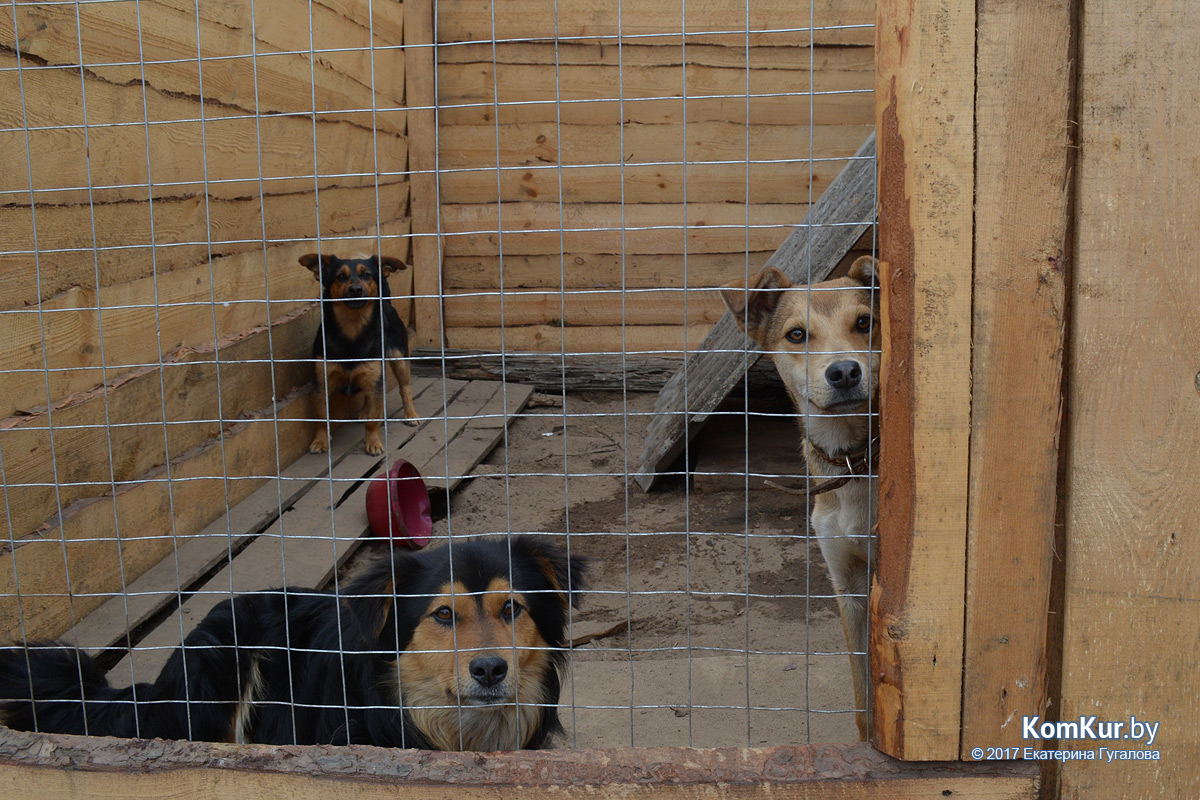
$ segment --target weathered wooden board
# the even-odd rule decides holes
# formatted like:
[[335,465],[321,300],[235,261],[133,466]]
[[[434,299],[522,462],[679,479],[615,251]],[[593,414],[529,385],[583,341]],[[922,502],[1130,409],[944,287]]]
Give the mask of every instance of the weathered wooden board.
[[[76,65],[85,60],[92,81],[133,86],[146,81],[152,106],[165,95],[209,99],[213,116],[317,110],[326,115],[339,111],[403,106],[402,82],[377,81],[375,86],[361,76],[370,75],[372,58],[377,73],[403,75],[404,52],[397,47],[403,34],[404,4],[396,2],[371,3],[361,0],[332,4],[280,1],[267,4],[231,3],[199,6],[175,0],[147,0],[132,6],[119,3],[85,4],[79,7],[25,4],[0,19],[0,42],[50,65]],[[108,116],[116,110],[88,97],[87,111],[91,125],[130,120]],[[76,102],[54,112],[59,124],[82,124],[81,103]],[[200,73],[197,56],[214,60]],[[309,49],[340,51],[323,53],[310,60]],[[64,97],[79,100],[79,77],[73,94]],[[198,117],[198,105],[184,118]]]
[[449,292],[444,295],[445,323],[452,328],[525,326],[553,322],[576,326],[679,325],[713,324],[722,316],[725,308],[716,289],[693,287],[673,289],[640,289],[626,293],[617,288],[567,291],[518,289],[505,286],[505,291],[471,292],[467,293]]
[[[1037,747],[1038,743],[1021,738],[1021,717],[1046,711],[1047,631],[1056,508],[1062,395],[1070,157],[1068,124],[1072,86],[1070,49],[1072,6],[1048,0],[1018,5],[981,3],[977,23],[975,153],[975,221],[969,519],[961,758],[981,747]],[[997,598],[1021,598],[1017,603],[996,603]]]
[[[595,165],[563,165],[530,163],[497,171],[494,163],[442,173],[438,181],[444,203],[457,204],[534,201],[546,203],[619,203],[623,200],[631,206],[653,203],[705,203],[721,197],[732,203],[767,204],[793,204],[800,200],[807,201],[807,186],[812,188],[814,197],[819,195],[845,165],[841,155],[850,156],[852,152],[822,154],[819,160],[760,160],[752,145],[749,163],[745,160],[686,166],[686,181],[681,151],[667,163],[615,165],[611,154]],[[846,137],[849,143],[863,126],[855,125],[855,134]],[[673,136],[673,132],[664,131],[665,136]]]
[[[175,544],[174,551],[129,584],[121,595],[115,596],[76,625],[71,633],[71,643],[89,650],[99,651],[116,646],[127,646],[127,635],[192,587],[199,578],[235,551],[250,537],[256,536],[273,523],[319,480],[327,475],[330,463],[336,466],[362,441],[362,427],[352,423],[334,426],[329,452],[324,454],[305,453],[237,504],[194,536]],[[440,410],[441,381],[425,378],[413,382],[414,401],[420,414],[431,415]],[[400,422],[387,425],[389,436],[403,436],[405,431]],[[399,392],[394,390],[388,396],[388,408],[399,408]]]
[[321,800],[349,793],[364,800],[507,800],[543,793],[563,798],[694,800],[717,797],[757,800],[785,797],[800,800],[911,800],[946,797],[958,800],[1035,800],[1041,784],[1037,766],[1022,762],[908,764],[885,757],[864,744],[704,749],[658,747],[578,750],[569,749],[491,753],[452,753],[354,746],[333,748],[152,741],[145,742],[0,730],[0,788],[48,799],[94,797],[177,797],[182,799],[243,800],[248,797],[287,797],[299,800]]
[[[1159,761],[1069,762],[1061,767],[1061,797],[1073,799],[1195,797],[1200,786],[1200,695],[1197,691],[1200,606],[1200,424],[1200,274],[1195,257],[1200,250],[1200,169],[1193,132],[1200,129],[1200,110],[1193,88],[1200,84],[1200,14],[1193,4],[1105,0],[1087,3],[1080,17],[1079,142],[1076,170],[1074,265],[1070,292],[1072,333],[1067,368],[1064,624],[1060,720],[1095,715],[1101,720],[1159,721],[1157,741],[1119,741],[1111,749],[1158,749]],[[1096,742],[1068,741],[1060,746],[1095,748]]]
[[[615,45],[617,36],[634,42],[649,41],[661,46],[679,46],[683,40],[679,32],[687,32],[687,44],[751,45],[772,44],[804,47],[810,44],[868,45],[873,42],[874,3],[870,0],[791,2],[776,0],[752,4],[747,19],[747,6],[740,0],[722,0],[695,5],[624,5],[618,0],[593,0],[581,3],[560,4],[549,0],[538,0],[515,6],[508,5],[462,4],[439,9],[437,28],[439,43],[497,40],[564,39]],[[793,24],[781,25],[781,20],[792,20]],[[808,28],[809,19],[814,21],[813,29]]]
[[560,326],[549,324],[532,326],[499,328],[451,328],[446,330],[446,346],[452,349],[477,349],[495,352],[515,352],[568,353],[573,355],[637,353],[656,353],[683,356],[698,348],[713,326],[706,324],[699,324],[686,327],[675,325],[652,325],[621,327]]
[[872,741],[886,753],[904,759],[955,759],[959,754],[962,695],[963,626],[967,528],[968,450],[970,435],[975,98],[975,5],[879,4],[876,97],[878,118],[880,253],[883,262],[883,350],[881,384],[881,443],[878,565],[871,594],[870,657],[873,688]]
[[808,209],[806,191],[802,202],[746,207],[738,204],[712,202],[679,204],[659,203],[630,206],[596,203],[559,205],[548,203],[526,202],[494,204],[442,205],[442,228],[446,256],[490,256],[502,251],[507,255],[551,254],[598,253],[742,253],[749,251],[769,251],[778,246]]
[[[730,274],[743,274],[750,268],[766,261],[773,252],[773,248],[763,251],[740,251],[729,253],[688,253],[686,257],[687,269],[683,268],[684,254],[601,254],[589,253],[526,255],[484,256],[446,258],[444,263],[445,289],[486,291],[498,287],[502,267],[505,287],[518,290],[526,288],[564,290],[583,289],[656,288],[713,287],[722,285]],[[870,228],[843,259],[842,265],[848,266],[855,258],[872,252],[874,230]]]
[[203,529],[228,506],[251,494],[265,479],[260,476],[275,474],[280,462],[288,464],[307,448],[310,406],[306,392],[298,392],[281,398],[275,405],[241,417],[225,430],[223,437],[179,455],[169,468],[141,476],[141,482],[122,487],[115,495],[78,503],[65,510],[60,521],[0,557],[0,638],[56,638],[169,553],[177,541]]
[[[444,375],[450,378],[473,380],[499,380],[532,385],[538,391],[558,394],[569,391],[622,391],[645,392],[658,391],[678,369],[679,360],[675,357],[619,353],[593,356],[569,354],[514,353],[505,355],[484,351],[416,349],[414,353],[413,373],[417,375]],[[782,383],[772,365],[760,363],[750,370],[746,377],[756,389],[782,390]]]
[[9,525],[19,540],[64,508],[82,499],[104,495],[116,484],[132,481],[164,461],[167,453],[179,454],[218,435],[226,419],[234,418],[245,408],[260,408],[271,402],[272,393],[285,394],[312,381],[312,366],[296,357],[308,351],[320,316],[312,305],[220,342],[218,348],[204,345],[176,350],[164,359],[163,365],[124,372],[101,387],[55,407],[0,420],[0,448],[4,455]]
[[[501,118],[501,124],[467,126],[439,129],[439,164],[443,169],[512,167],[543,164],[620,166],[664,162],[680,163],[685,160],[745,163],[747,158],[802,161],[811,158],[847,158],[871,130],[871,125],[819,124],[801,127],[776,125],[755,127],[748,143],[746,123],[726,120],[669,125],[558,125],[554,122],[511,124]],[[729,186],[732,197],[745,197],[744,179]],[[806,192],[797,191],[793,201],[806,198]]]
[[[651,488],[660,473],[676,459],[712,412],[762,354],[738,328],[731,315],[724,314],[697,350],[662,390],[649,423],[644,447],[639,459],[636,479],[644,491]],[[875,139],[872,133],[828,190],[815,202],[802,224],[796,227],[765,265],[779,268],[796,283],[816,282],[827,276],[875,220]],[[729,281],[745,277],[745,273],[728,275]]]

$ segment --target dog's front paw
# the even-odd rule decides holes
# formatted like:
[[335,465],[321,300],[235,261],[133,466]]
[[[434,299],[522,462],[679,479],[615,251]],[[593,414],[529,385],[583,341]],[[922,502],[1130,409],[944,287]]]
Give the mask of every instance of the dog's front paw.
[[421,420],[418,418],[407,418],[403,420],[405,425],[412,427],[416,427],[420,424]]
[[309,448],[309,452],[313,454],[320,454],[328,451],[328,442],[326,438],[322,436],[313,440]]
[[384,447],[381,441],[377,439],[372,440],[365,440],[364,445],[366,453],[370,455],[382,455],[384,452]]

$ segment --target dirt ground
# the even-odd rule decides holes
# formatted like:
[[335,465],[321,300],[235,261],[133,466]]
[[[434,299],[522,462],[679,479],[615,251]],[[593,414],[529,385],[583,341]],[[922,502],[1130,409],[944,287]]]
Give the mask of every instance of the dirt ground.
[[[625,621],[629,630],[597,639],[572,651],[562,697],[562,717],[569,733],[564,746],[753,746],[854,740],[853,701],[842,629],[818,549],[805,535],[807,526],[797,498],[771,489],[747,489],[744,476],[719,481],[668,477],[647,494],[628,475],[635,467],[654,394],[591,393],[561,397],[535,396],[535,402],[511,426],[505,439],[454,494],[444,517],[435,521],[435,538],[533,531],[560,534],[559,543],[592,560],[589,589],[573,619],[572,638],[606,631]],[[744,416],[717,420],[739,435],[722,437],[714,424],[690,448],[694,462],[736,443],[735,463],[745,463]],[[750,417],[756,432],[796,453],[799,436],[790,420]]]

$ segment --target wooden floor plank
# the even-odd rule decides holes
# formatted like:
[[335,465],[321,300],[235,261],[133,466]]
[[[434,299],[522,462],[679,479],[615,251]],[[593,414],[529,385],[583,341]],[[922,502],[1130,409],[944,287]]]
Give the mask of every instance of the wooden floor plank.
[[[306,453],[281,471],[280,476],[269,481],[193,537],[178,543],[174,552],[128,585],[124,594],[115,596],[75,626],[71,641],[94,653],[116,646],[125,646],[127,632],[142,624],[172,602],[201,576],[213,568],[249,538],[262,532],[328,472],[331,459],[335,466],[362,442],[362,427],[354,425],[338,425],[332,432],[331,455]],[[414,395],[419,398],[427,394],[441,396],[441,382],[430,377],[413,380]],[[387,398],[387,408],[399,408],[399,393],[394,391]]]

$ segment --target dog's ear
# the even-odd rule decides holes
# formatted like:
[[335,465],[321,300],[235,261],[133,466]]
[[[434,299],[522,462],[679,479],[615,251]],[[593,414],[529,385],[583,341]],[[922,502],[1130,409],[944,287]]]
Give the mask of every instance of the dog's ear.
[[789,279],[776,268],[769,267],[764,269],[747,284],[740,281],[729,284],[721,289],[721,297],[740,328],[761,344],[761,336],[782,295],[783,291],[793,285]]
[[580,603],[582,591],[585,587],[588,570],[588,559],[579,555],[568,556],[566,551],[538,537],[528,536],[517,536],[512,541],[513,553],[518,553],[530,559],[551,584],[568,598],[571,605],[578,608]]
[[334,256],[330,255],[321,256],[316,253],[308,253],[299,257],[298,262],[310,270],[318,281],[322,281],[322,266],[328,266],[332,264]]
[[416,573],[420,568],[419,562],[413,555],[396,551],[391,559],[384,558],[372,566],[346,589],[341,605],[346,613],[344,619],[344,635],[356,635],[365,647],[369,647],[378,642],[393,610],[395,604],[396,582]]
[[381,270],[384,275],[389,275],[394,272],[403,271],[409,267],[405,262],[398,258],[387,256],[379,257],[378,261]]
[[867,287],[873,286],[878,287],[880,283],[879,270],[879,262],[871,256],[861,256],[852,263],[847,276]]

